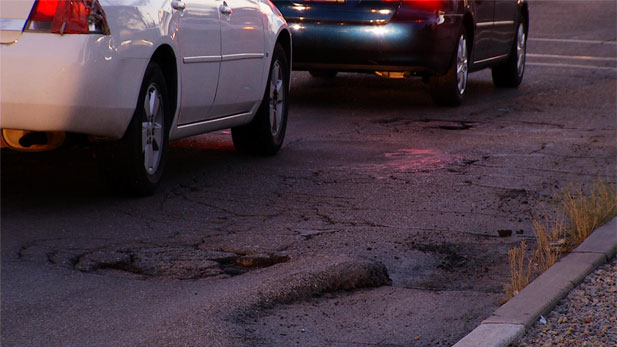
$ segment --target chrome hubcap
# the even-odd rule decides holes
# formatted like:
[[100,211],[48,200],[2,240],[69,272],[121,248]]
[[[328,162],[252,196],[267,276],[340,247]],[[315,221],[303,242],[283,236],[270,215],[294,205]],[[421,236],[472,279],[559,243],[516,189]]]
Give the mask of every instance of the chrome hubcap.
[[275,61],[272,67],[270,84],[269,89],[269,117],[271,129],[271,133],[275,138],[279,135],[282,128],[283,116],[284,112],[285,96],[283,76],[281,66],[279,61]]
[[147,89],[144,102],[145,119],[142,123],[142,151],[144,155],[144,167],[149,174],[154,174],[157,170],[161,159],[164,136],[163,135],[163,129],[164,111],[163,102],[159,90],[155,84],[150,84]]
[[523,75],[525,63],[526,55],[526,35],[523,28],[523,24],[519,24],[517,36],[517,73],[519,77]]
[[456,69],[457,77],[457,85],[459,94],[463,94],[465,90],[467,82],[468,74],[468,67],[467,48],[465,36],[461,35],[458,46],[457,53]]

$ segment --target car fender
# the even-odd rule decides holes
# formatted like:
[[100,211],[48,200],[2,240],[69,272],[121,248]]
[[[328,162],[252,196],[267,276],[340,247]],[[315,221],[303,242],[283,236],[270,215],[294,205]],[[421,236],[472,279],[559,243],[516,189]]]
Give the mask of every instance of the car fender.
[[[260,95],[264,95],[267,81],[272,61],[273,49],[280,38],[285,35],[289,42],[288,53],[288,60],[290,71],[291,72],[291,64],[292,60],[291,47],[291,42],[292,38],[286,21],[281,13],[275,5],[269,0],[260,0],[259,4],[261,13],[263,14],[263,19],[265,39],[265,52],[266,60],[263,68]],[[290,74],[288,83],[291,79],[291,73]],[[254,107],[254,111],[256,111],[258,107]]]
[[[135,72],[134,83],[124,88],[136,106],[139,95],[139,90],[147,67],[157,50],[164,46],[170,47],[175,59],[176,79],[176,86],[171,89],[176,91],[176,100],[181,100],[181,88],[177,87],[181,84],[181,76],[179,72],[182,66],[179,56],[177,44],[174,33],[176,32],[178,12],[172,10],[169,1],[163,0],[151,1],[150,6],[136,6],[134,2],[125,0],[100,0],[101,4],[106,15],[111,34],[107,39],[109,43],[110,53],[119,60],[137,60],[140,68]],[[176,102],[172,124],[176,122],[180,107],[179,102]]]

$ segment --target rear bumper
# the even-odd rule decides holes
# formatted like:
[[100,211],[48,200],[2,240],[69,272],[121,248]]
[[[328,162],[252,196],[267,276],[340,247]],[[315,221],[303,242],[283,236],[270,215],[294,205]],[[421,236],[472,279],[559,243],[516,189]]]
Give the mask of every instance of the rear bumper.
[[16,43],[11,45],[0,45],[1,62],[0,67],[0,127],[4,129],[14,129],[40,131],[63,131],[118,138],[122,137],[132,117],[147,60],[143,59],[121,59],[113,48],[109,36],[93,35],[62,35],[35,33],[24,33]]
[[383,25],[305,22],[289,22],[293,34],[294,70],[327,69],[342,71],[408,71],[419,74],[426,73],[445,73],[450,65],[461,23],[456,17],[452,17],[441,24],[437,24],[437,18],[412,22],[392,22]]

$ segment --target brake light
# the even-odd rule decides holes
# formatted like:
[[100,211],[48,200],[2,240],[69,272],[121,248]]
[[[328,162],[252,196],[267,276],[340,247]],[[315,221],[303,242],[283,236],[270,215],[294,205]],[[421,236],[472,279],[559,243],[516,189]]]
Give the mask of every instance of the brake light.
[[58,5],[58,1],[38,1],[35,5],[34,9],[31,15],[30,20],[41,21],[52,21]]
[[434,11],[442,9],[443,4],[443,0],[402,0],[401,2],[403,6],[420,10],[430,11]]
[[443,11],[451,10],[452,2],[444,0],[400,0],[400,5],[393,18],[393,21],[409,22],[410,21],[419,23],[436,18],[439,18],[437,24],[442,24],[439,13],[444,13]]
[[38,31],[65,34],[81,34],[96,33],[109,34],[109,29],[107,25],[105,14],[97,0],[37,0],[30,15],[28,23],[26,27],[28,31]]

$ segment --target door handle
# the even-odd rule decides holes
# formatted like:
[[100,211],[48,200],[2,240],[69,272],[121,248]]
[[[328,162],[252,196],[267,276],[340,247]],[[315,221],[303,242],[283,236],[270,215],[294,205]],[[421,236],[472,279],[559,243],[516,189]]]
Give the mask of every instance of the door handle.
[[186,5],[184,1],[177,1],[175,0],[171,2],[171,7],[176,10],[178,10],[180,11],[185,9],[186,7]]
[[226,16],[231,16],[233,12],[232,8],[228,6],[228,5],[225,0],[222,5],[219,6],[219,9],[220,13]]

